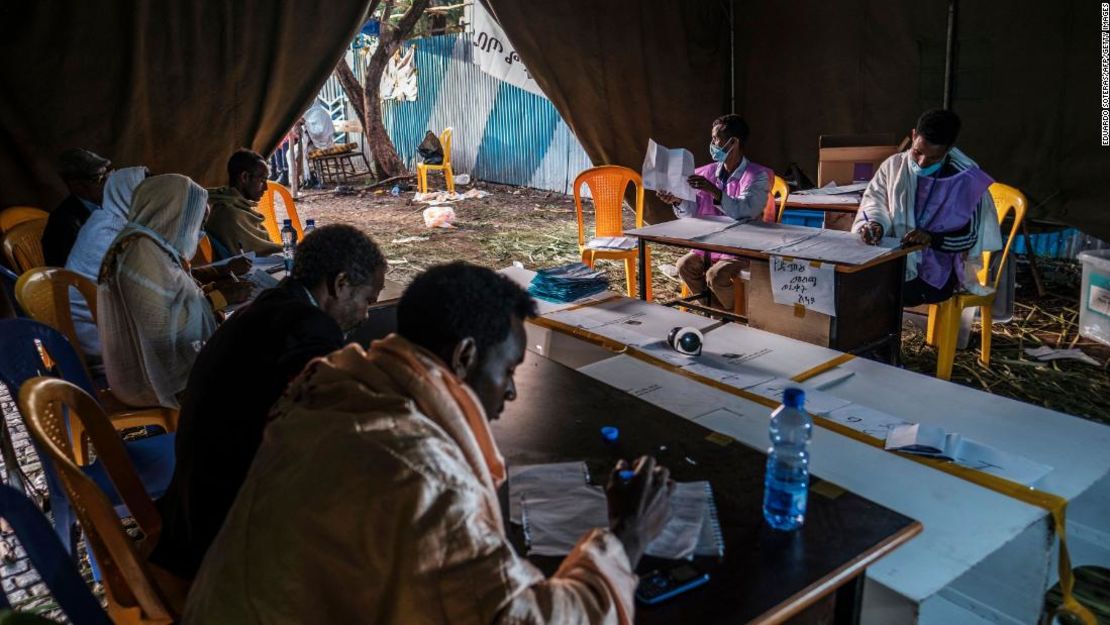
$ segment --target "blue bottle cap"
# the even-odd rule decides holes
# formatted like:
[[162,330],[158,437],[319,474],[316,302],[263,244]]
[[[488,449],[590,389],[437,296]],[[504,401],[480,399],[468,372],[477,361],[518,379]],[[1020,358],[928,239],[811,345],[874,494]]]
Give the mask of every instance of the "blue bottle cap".
[[783,398],[783,405],[789,408],[801,409],[804,405],[805,399],[805,394],[804,390],[797,388],[788,388],[784,391]]
[[618,472],[618,476],[620,480],[626,482],[631,480],[635,474],[634,470],[629,469],[625,469]]
[[284,219],[283,224],[283,226],[292,226],[292,220],[290,219]]
[[619,428],[612,426],[603,426],[600,431],[603,439],[608,442],[614,442],[618,440],[619,436]]

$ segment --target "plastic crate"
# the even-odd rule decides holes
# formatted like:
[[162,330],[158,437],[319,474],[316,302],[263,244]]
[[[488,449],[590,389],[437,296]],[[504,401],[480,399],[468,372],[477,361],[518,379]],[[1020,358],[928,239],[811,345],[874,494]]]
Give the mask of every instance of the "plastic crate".
[[1081,335],[1105,344],[1110,345],[1110,250],[1083,251],[1077,255],[1083,266],[1081,298],[1079,304],[1079,331]]

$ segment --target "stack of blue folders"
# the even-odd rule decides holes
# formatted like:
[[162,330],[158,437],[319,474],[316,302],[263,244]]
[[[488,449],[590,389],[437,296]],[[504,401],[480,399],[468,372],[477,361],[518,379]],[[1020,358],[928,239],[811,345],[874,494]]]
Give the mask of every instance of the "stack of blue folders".
[[608,282],[603,272],[593,270],[581,263],[571,263],[562,266],[540,270],[531,282],[528,291],[535,297],[552,303],[568,303],[603,292],[608,289]]

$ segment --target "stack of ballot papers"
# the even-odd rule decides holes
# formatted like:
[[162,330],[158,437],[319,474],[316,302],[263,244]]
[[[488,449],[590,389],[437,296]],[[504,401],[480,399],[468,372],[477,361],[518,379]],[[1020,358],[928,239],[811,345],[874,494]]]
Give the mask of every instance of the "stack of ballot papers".
[[[587,466],[582,461],[509,468],[510,520],[523,526],[530,555],[562,556],[568,554],[588,530],[609,527],[607,500],[601,487],[590,484]],[[661,533],[645,550],[648,555],[670,559],[682,559],[697,556],[723,556],[724,546],[710,482],[695,482],[677,483],[671,497],[671,517]]]
[[608,289],[608,282],[603,272],[590,269],[581,263],[571,263],[557,267],[540,270],[531,281],[528,291],[533,296],[548,302],[563,303],[573,302],[583,298],[603,292]]
[[601,237],[592,239],[586,243],[586,249],[611,250],[632,250],[636,245],[636,238],[622,236],[620,237]]

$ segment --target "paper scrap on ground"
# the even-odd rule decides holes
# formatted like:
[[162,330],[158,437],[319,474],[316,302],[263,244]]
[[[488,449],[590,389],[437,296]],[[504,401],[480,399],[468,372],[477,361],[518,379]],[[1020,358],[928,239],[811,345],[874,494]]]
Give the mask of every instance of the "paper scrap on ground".
[[877,245],[868,245],[861,242],[859,234],[833,230],[818,230],[815,236],[765,251],[783,256],[843,264],[858,265],[867,263],[886,254],[899,245],[898,239],[885,238]]
[[630,250],[636,247],[637,242],[634,237],[604,237],[591,239],[586,244],[586,249],[615,250]]
[[694,159],[690,151],[682,148],[669,149],[649,139],[642,171],[643,185],[645,189],[666,192],[684,200],[695,201],[698,192],[688,184],[687,180],[694,172]]
[[478,199],[490,196],[489,192],[473,188],[461,194],[442,191],[436,192],[416,193],[413,199],[417,202],[429,204],[440,204],[452,202],[456,202],[468,199]]
[[836,409],[841,408],[849,404],[850,402],[820,391],[807,388],[801,384],[785,378],[777,378],[771,381],[752,387],[749,391],[759,396],[777,401],[781,403],[784,391],[788,388],[805,388],[805,410],[813,414],[825,415]]
[[835,288],[835,264],[815,262],[802,259],[787,259],[780,256],[770,256],[770,278],[774,303],[790,306],[800,305],[806,309],[836,317]]
[[1024,350],[1026,354],[1040,361],[1045,362],[1063,359],[1077,360],[1095,366],[1101,366],[1102,363],[1085,353],[1080,348],[1062,349],[1054,349],[1048,346],[1043,346],[1036,348],[1027,348]]
[[1031,485],[1052,471],[1052,467],[1037,463],[1016,454],[1009,453],[964,437],[958,433],[946,432],[943,428],[924,424],[907,423],[891,427],[885,440],[885,449],[950,460],[959,465],[993,475],[1025,485]]
[[736,226],[738,222],[727,217],[721,216],[704,218],[682,218],[625,231],[629,235],[640,235],[662,237],[687,240],[698,240],[731,227]]

